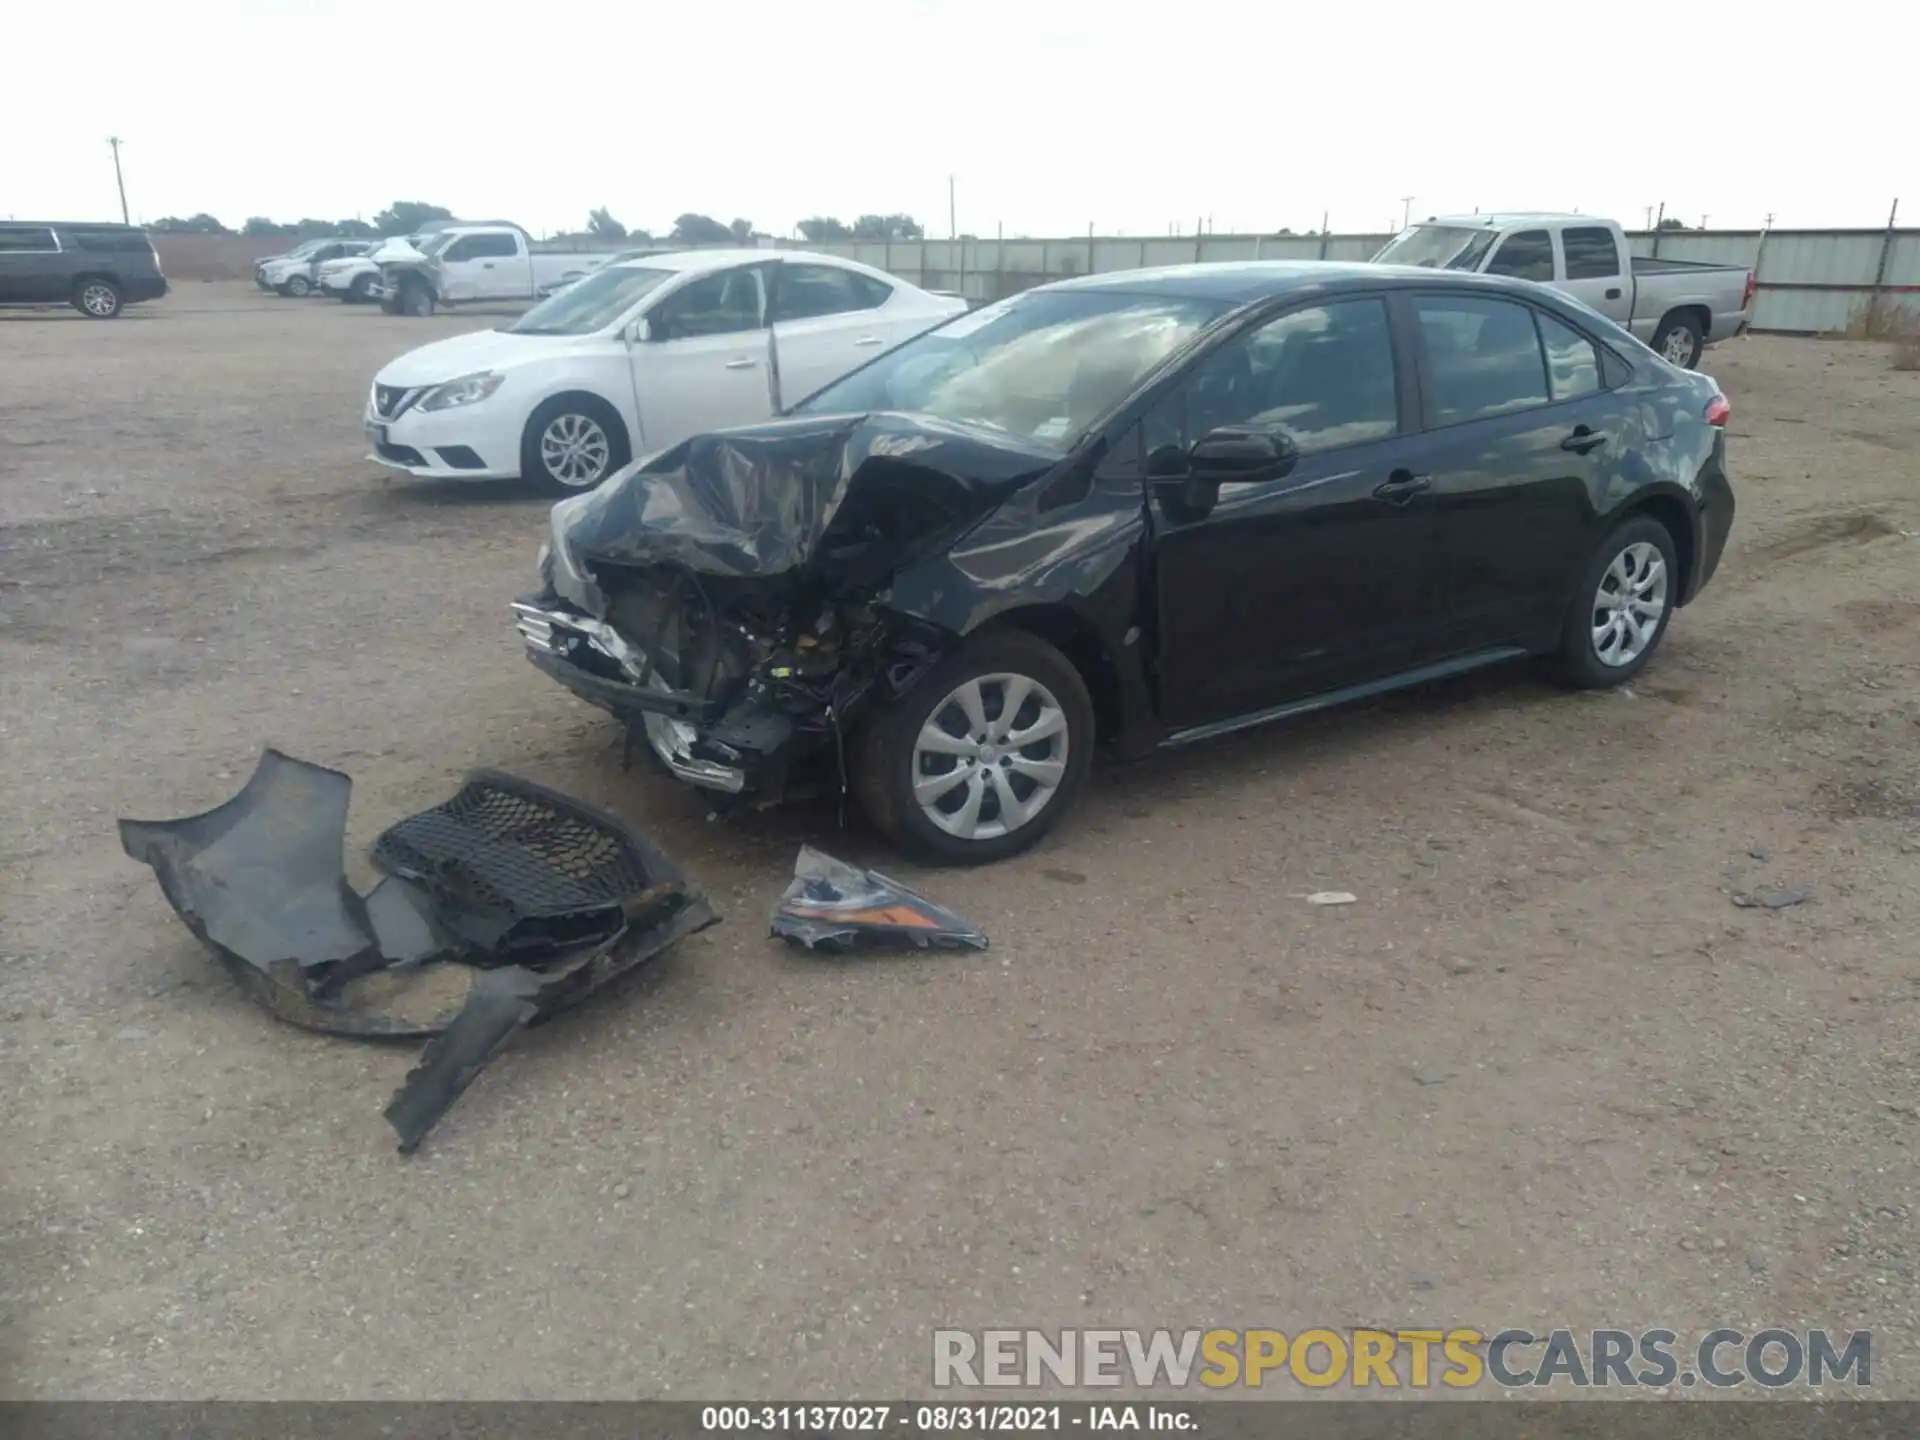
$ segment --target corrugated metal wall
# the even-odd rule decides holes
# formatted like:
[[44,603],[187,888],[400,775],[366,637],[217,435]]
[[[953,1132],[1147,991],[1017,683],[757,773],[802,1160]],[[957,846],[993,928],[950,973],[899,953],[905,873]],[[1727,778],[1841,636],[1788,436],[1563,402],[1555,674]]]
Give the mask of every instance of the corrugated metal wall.
[[[1635,255],[1757,267],[1754,328],[1791,333],[1838,333],[1859,322],[1877,294],[1884,306],[1901,305],[1920,315],[1920,230],[1666,231],[1629,235]],[[808,247],[848,256],[929,288],[959,292],[976,301],[988,301],[1065,276],[1166,265],[1272,259],[1365,260],[1390,239],[1386,235],[1250,236],[1217,234],[1193,237],[1088,237],[1037,239],[826,243]]]

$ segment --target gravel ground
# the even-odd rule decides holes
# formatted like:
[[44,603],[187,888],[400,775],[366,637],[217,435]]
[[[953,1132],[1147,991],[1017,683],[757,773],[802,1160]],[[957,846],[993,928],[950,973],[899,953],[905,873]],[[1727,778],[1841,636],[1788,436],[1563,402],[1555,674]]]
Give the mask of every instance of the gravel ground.
[[[619,763],[613,728],[524,663],[504,606],[529,582],[545,506],[514,491],[393,485],[362,458],[359,409],[376,366],[423,340],[495,322],[478,315],[416,322],[208,284],[103,326],[65,314],[0,316],[0,1243],[0,1393],[17,1397],[850,1396],[927,1390],[933,1326],[1632,1325],[1873,1327],[1875,1392],[1920,1397],[1915,919],[1920,918],[1920,375],[1893,373],[1878,347],[1754,337],[1708,358],[1736,406],[1730,459],[1741,510],[1723,569],[1631,692],[1573,697],[1512,670],[1097,776],[1079,817],[1037,855],[974,873],[902,873],[991,932],[991,953],[835,963],[793,955],[765,937],[765,917],[803,838],[871,862],[885,852],[816,809],[711,825],[692,794]],[[446,795],[470,765],[505,766],[641,821],[712,893],[727,922],[494,1064],[411,1160],[397,1157],[380,1111],[413,1052],[316,1038],[274,1022],[238,995],[116,843],[114,817],[192,813],[235,790],[265,742],[354,774],[354,851],[392,819]],[[1735,908],[1730,892],[1769,884],[1806,890],[1808,902],[1778,912]],[[1308,907],[1317,889],[1354,891],[1353,907]]]

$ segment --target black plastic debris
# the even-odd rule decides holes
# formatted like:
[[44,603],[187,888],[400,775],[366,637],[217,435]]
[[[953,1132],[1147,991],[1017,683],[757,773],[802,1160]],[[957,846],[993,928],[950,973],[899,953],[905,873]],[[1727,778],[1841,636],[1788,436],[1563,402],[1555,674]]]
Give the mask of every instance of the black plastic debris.
[[372,859],[387,876],[363,897],[345,879],[343,848],[351,779],[269,748],[237,796],[205,814],[169,821],[120,821],[125,853],[153,868],[170,903],[253,999],[282,1019],[324,1033],[381,1038],[435,1037],[385,1113],[410,1152],[483,1067],[521,1029],[549,1018],[642,964],[675,940],[717,922],[705,899],[659,849],[610,814],[499,771],[475,771],[452,800],[394,824],[376,843]]
[[772,917],[772,934],[807,949],[842,952],[864,949],[988,949],[988,937],[961,918],[890,878],[849,864],[804,845],[795,864],[794,875]]

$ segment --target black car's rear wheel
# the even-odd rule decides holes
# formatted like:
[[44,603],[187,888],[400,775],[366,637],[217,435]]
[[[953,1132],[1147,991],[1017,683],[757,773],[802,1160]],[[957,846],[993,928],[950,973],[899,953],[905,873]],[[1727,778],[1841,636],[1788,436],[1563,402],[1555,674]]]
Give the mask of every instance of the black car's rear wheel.
[[1680,581],[1673,539],[1664,525],[1649,516],[1635,516],[1615,527],[1597,548],[1583,574],[1564,625],[1558,668],[1565,681],[1579,688],[1605,688],[1625,683],[1645,667],[1662,639],[1678,596]]
[[122,296],[119,286],[112,281],[102,278],[90,278],[76,284],[71,304],[82,314],[92,319],[110,319],[118,316],[122,307]]
[[1022,630],[1005,629],[977,634],[926,676],[902,700],[885,705],[870,717],[856,739],[852,782],[863,809],[888,839],[917,854],[950,863],[973,864],[1003,859],[1033,846],[1061,821],[1085,783],[1095,739],[1093,709],[1084,681],[1070,661],[1051,644]]

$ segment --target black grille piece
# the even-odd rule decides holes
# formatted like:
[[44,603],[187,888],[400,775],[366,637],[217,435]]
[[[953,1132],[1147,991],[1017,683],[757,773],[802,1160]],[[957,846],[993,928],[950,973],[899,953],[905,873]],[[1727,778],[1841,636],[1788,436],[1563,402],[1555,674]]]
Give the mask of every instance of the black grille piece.
[[423,455],[413,447],[388,443],[379,443],[376,447],[378,453],[381,457],[396,463],[421,467],[425,468],[427,463]]
[[500,772],[478,771],[449,801],[398,822],[376,840],[371,857],[380,869],[425,887],[435,895],[444,924],[490,955],[478,964],[541,963],[528,953],[599,943],[617,933],[623,922],[623,905],[651,886],[679,876],[654,873],[668,868],[661,857],[650,856],[621,824],[575,801]]
[[470,447],[462,445],[437,447],[437,453],[443,462],[452,468],[466,470],[477,470],[485,468],[485,461]]
[[381,417],[390,419],[394,417],[404,408],[404,403],[410,391],[405,387],[376,385],[375,390],[376,411]]

